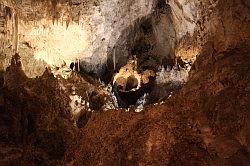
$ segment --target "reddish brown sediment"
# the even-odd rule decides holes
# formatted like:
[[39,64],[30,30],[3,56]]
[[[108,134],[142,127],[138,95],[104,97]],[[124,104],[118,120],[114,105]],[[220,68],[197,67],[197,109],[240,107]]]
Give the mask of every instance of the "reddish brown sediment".
[[[113,166],[154,165],[158,166],[173,165],[249,165],[250,161],[250,32],[250,22],[249,2],[238,0],[199,1],[194,4],[198,13],[197,20],[192,20],[192,13],[186,5],[192,6],[193,1],[185,1],[185,4],[178,0],[172,1],[170,0],[167,7],[165,1],[159,1],[156,12],[149,16],[149,20],[136,22],[134,28],[126,27],[116,44],[116,66],[118,68],[125,65],[122,60],[127,58],[117,50],[124,48],[122,41],[127,41],[131,52],[139,53],[138,60],[138,69],[141,73],[147,69],[155,71],[158,66],[165,65],[174,67],[176,62],[178,67],[188,68],[189,74],[187,82],[183,83],[179,89],[169,95],[159,85],[153,92],[161,100],[144,107],[140,112],[135,112],[137,106],[133,106],[128,109],[107,107],[112,101],[111,97],[90,73],[81,74],[72,70],[66,80],[59,75],[55,76],[48,67],[42,75],[33,78],[29,78],[24,68],[40,70],[38,62],[32,60],[32,64],[27,62],[31,59],[23,53],[19,55],[1,50],[0,73],[0,165],[104,165]],[[131,36],[138,35],[144,39],[137,41],[152,43],[163,39],[156,35],[171,35],[171,33],[161,33],[166,22],[160,19],[169,14],[169,8],[176,15],[171,15],[175,32],[175,47],[170,51],[172,55],[162,58],[161,53],[165,52],[161,45],[152,49],[137,44],[130,41]],[[53,7],[57,8],[63,5],[68,5],[66,1],[53,1]],[[5,71],[4,67],[7,54],[14,55]],[[103,74],[114,76],[114,71],[108,70]],[[80,5],[73,0],[68,7]],[[102,5],[103,1],[95,1],[95,5]],[[135,27],[142,22],[142,29]],[[152,21],[152,27],[146,25]],[[153,56],[158,51],[159,55]],[[5,8],[5,12],[11,12]],[[160,16],[158,20],[154,18]],[[4,33],[4,29],[0,29]]]

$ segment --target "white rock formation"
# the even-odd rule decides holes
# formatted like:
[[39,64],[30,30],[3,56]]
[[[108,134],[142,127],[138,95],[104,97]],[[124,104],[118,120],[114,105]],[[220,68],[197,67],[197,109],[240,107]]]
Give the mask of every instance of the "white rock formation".
[[[119,45],[122,47],[126,46],[126,41],[121,38],[122,32],[126,29],[134,26],[135,22],[152,14],[158,1],[154,0],[97,0],[99,1],[74,0],[69,3],[66,1],[60,1],[56,4],[52,1],[41,1],[35,2],[28,0],[18,1],[2,0],[0,3],[2,7],[0,12],[4,19],[0,22],[6,32],[0,52],[6,55],[2,68],[6,68],[13,52],[18,52],[22,58],[24,70],[29,77],[34,77],[43,73],[45,66],[50,65],[61,66],[64,62],[69,66],[70,62],[79,59],[85,62],[87,69],[97,73],[101,71],[103,67],[107,62],[107,58],[110,50],[116,45],[117,41],[124,42]],[[197,16],[195,6],[196,4],[194,0],[170,0],[165,2],[171,6],[173,23],[169,19],[164,17],[165,21],[159,23],[154,27],[155,39],[157,43],[161,43],[161,46],[156,47],[155,51],[161,54],[174,54],[175,40],[175,36],[179,40],[188,33],[192,35],[195,28]],[[169,37],[164,36],[165,31],[169,31]],[[116,54],[113,53],[113,59],[117,62]],[[10,13],[10,18],[6,14],[6,8]],[[12,18],[14,13],[18,18]],[[168,28],[174,24],[174,29]],[[128,54],[125,49],[123,54]],[[120,50],[120,47],[113,50]],[[45,61],[44,64],[39,60]],[[166,25],[166,30],[162,31],[165,27]],[[137,36],[129,36],[132,38]],[[37,65],[39,61],[40,65]]]
[[[100,1],[98,5],[82,5],[83,1],[72,2],[75,3],[79,3],[78,7],[71,6],[70,7],[60,3],[54,8],[61,12],[60,17],[53,20],[50,14],[42,14],[43,10],[46,10],[45,7],[42,8],[43,3],[33,3],[27,0],[26,0],[16,4],[16,8],[12,10],[18,13],[20,17],[18,23],[18,51],[23,58],[28,51],[23,52],[24,48],[22,48],[23,43],[26,43],[31,49],[30,58],[34,57],[37,60],[44,60],[47,64],[59,66],[65,62],[68,64],[76,59],[81,59],[88,62],[97,70],[107,61],[107,51],[108,47],[113,47],[123,30],[127,27],[133,24],[136,19],[143,17],[151,13],[153,8],[154,0],[141,0],[137,1],[129,0],[106,0]],[[78,23],[73,21],[68,22],[68,17],[73,17],[75,13],[79,13]],[[6,23],[11,26],[6,27],[9,31],[13,26],[14,22],[11,20]],[[8,38],[12,38],[16,35],[10,33]],[[38,17],[33,18],[34,14]],[[37,14],[32,13],[37,11]]]

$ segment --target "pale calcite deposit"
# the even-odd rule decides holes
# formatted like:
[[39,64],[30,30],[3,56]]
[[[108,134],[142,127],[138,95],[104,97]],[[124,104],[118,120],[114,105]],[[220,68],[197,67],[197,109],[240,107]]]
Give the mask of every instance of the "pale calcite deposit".
[[175,48],[175,55],[176,57],[180,57],[184,62],[193,64],[196,59],[196,57],[199,53],[199,49],[197,46],[195,41],[193,39],[197,36],[194,36],[195,29],[197,20],[198,20],[199,15],[198,14],[197,8],[199,1],[191,0],[171,0],[168,2],[171,7],[174,25],[174,27],[176,34],[176,39],[178,43]]
[[180,39],[188,33],[192,36],[194,32],[196,24],[197,16],[197,11],[196,6],[198,2],[199,1],[191,0],[171,0],[167,3],[171,6],[174,24],[175,29],[176,33],[177,39]]
[[[67,6],[64,4],[55,4],[54,9],[61,13],[55,17],[53,11],[49,11],[52,13],[44,13],[47,9],[53,7],[53,4],[42,2],[38,2],[31,7],[32,2],[27,0],[15,4],[17,8],[13,9],[10,1],[7,1],[1,5],[8,5],[10,9],[20,14],[20,17],[17,24],[18,28],[18,46],[17,50],[24,58],[22,44],[25,43],[32,50],[29,56],[30,59],[42,60],[46,62],[46,64],[59,66],[65,62],[69,65],[73,61],[80,59],[90,63],[94,71],[98,72],[106,62],[107,58],[107,51],[108,47],[113,47],[120,35],[122,30],[133,24],[136,19],[143,17],[151,13],[153,8],[154,2],[153,0],[128,1],[118,0],[114,1],[108,0],[101,1],[97,4],[91,4],[85,5],[83,1],[75,2],[78,5]],[[37,73],[28,72],[30,77],[34,77]],[[8,24],[15,24],[12,20],[5,22]],[[12,53],[7,53],[7,59],[10,59]],[[29,66],[23,68],[31,68],[35,66],[28,63]],[[13,38],[14,34],[10,34],[9,38]],[[8,63],[4,64],[5,68],[8,66]],[[41,5],[47,5],[47,7],[43,6]],[[26,54],[30,52],[25,51]],[[8,26],[7,29],[11,29]],[[37,17],[34,18],[35,14]],[[69,19],[68,17],[73,17]],[[12,43],[8,41],[7,43]]]
[[[26,74],[30,77],[41,75],[47,66],[60,67],[65,64],[69,66],[71,62],[80,59],[83,64],[86,71],[97,73],[102,73],[104,68],[107,64],[107,60],[110,55],[113,56],[114,68],[116,68],[116,63],[130,56],[132,47],[136,44],[134,40],[139,40],[141,33],[132,31],[139,31],[137,27],[140,20],[152,18],[153,29],[153,33],[149,38],[154,48],[153,54],[157,53],[159,57],[184,57],[183,60],[193,62],[198,52],[196,48],[188,47],[183,43],[182,38],[188,35],[193,36],[195,30],[196,22],[198,16],[196,8],[197,2],[193,0],[170,0],[165,2],[170,8],[170,12],[165,14],[155,10],[159,2],[152,0],[140,0],[136,1],[130,0],[110,0],[88,1],[79,0],[69,1],[31,1],[27,0],[19,1],[13,1],[5,0],[0,2],[2,7],[1,12],[3,16],[2,24],[6,33],[3,38],[5,38],[1,51],[4,56],[2,64],[3,68],[7,67],[13,53],[17,51],[20,55],[23,62],[23,67]],[[10,10],[9,18],[6,15],[6,9]]]
[[55,23],[54,25],[52,21],[43,19],[37,23],[33,24],[23,22],[19,23],[19,29],[20,39],[19,37],[20,42],[28,42],[33,49],[34,47],[34,58],[37,60],[44,60],[47,64],[51,65],[60,66],[65,62],[69,64],[75,59],[79,59],[83,56],[91,56],[87,53],[89,44],[88,41],[88,37],[87,31],[84,25],[80,24],[72,23],[66,29],[66,23]]

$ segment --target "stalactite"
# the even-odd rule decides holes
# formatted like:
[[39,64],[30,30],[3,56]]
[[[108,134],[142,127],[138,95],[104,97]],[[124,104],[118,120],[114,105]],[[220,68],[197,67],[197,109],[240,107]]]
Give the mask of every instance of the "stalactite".
[[72,64],[74,64],[70,66],[72,67],[69,67],[73,70],[77,72],[80,72],[80,59],[78,59],[76,58]]
[[63,17],[62,18],[61,16],[60,21],[61,26],[63,26],[64,22]]
[[116,48],[114,48],[113,61],[113,65],[115,71],[116,69]]
[[5,48],[5,41],[1,39],[5,38],[5,34],[6,36],[5,31],[5,24],[6,20],[5,15],[4,6],[0,4],[0,35],[1,43],[1,47]]
[[57,24],[58,26],[58,19],[57,12],[57,8],[58,0],[51,0],[51,6],[52,14],[51,12],[53,24],[53,26],[56,20]]
[[14,10],[13,12],[13,49],[16,54],[18,50],[18,16],[16,12]]
[[80,59],[78,59],[78,72],[80,72]]
[[70,22],[70,17],[68,17],[66,21],[66,29],[68,29]]
[[78,26],[80,23],[80,19],[81,11],[79,11],[78,14]]

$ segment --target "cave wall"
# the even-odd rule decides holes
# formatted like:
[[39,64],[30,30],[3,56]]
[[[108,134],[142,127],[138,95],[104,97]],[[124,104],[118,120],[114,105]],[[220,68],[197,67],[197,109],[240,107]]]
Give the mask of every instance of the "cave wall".
[[[106,67],[113,69],[116,63],[118,68],[123,65],[130,54],[138,54],[138,47],[146,52],[152,56],[156,56],[159,60],[159,65],[164,57],[167,59],[178,57],[185,57],[186,61],[194,62],[198,52],[196,47],[190,48],[187,43],[183,38],[189,38],[194,36],[196,21],[198,17],[197,10],[198,2],[192,1],[176,1],[172,0],[168,1],[161,0],[153,1],[154,0],[126,1],[118,0],[114,1],[108,0],[89,1],[78,0],[56,1],[52,0],[42,1],[25,0],[23,1],[15,1],[3,0],[1,2],[5,31],[10,31],[2,37],[7,39],[1,50],[4,61],[2,65],[4,69],[8,66],[13,52],[19,52],[22,58],[24,71],[30,77],[40,76],[48,65],[57,67],[68,66],[73,61],[80,59],[82,68],[88,72],[95,73],[100,75]],[[151,33],[144,29],[152,23]],[[9,12],[9,19],[7,19],[8,12]],[[195,42],[192,39],[189,43]],[[4,8],[9,9],[6,12]]]
[[[13,45],[14,36],[17,41],[17,48],[11,47],[13,52],[19,52],[23,60],[28,62],[22,64],[28,69],[36,66],[32,62],[42,60],[49,65],[55,65],[59,67],[65,63],[69,66],[70,62],[79,59],[89,64],[88,69],[96,73],[100,72],[107,59],[107,51],[108,47],[113,47],[118,39],[122,31],[128,26],[133,25],[134,21],[151,13],[154,5],[155,4],[153,0],[148,1],[144,0],[133,2],[135,1],[122,1],[120,0],[114,1],[107,0],[93,1],[31,1],[27,0],[14,2],[6,0],[1,2],[2,6],[7,7],[11,10],[13,14],[16,13],[17,17],[16,21],[11,20],[6,22],[11,27],[4,27],[9,31],[14,25],[18,28],[16,34],[6,34],[7,38],[12,39],[6,43],[4,48],[1,50],[2,54],[7,55],[5,59],[10,60],[11,54],[7,46]],[[38,75],[38,73],[26,72],[32,77]],[[8,61],[2,65],[4,69],[9,65]],[[44,70],[46,64],[42,65],[39,65],[39,68]]]
[[199,12],[199,5],[200,1],[188,0],[170,0],[165,2],[171,6],[173,21],[174,28],[176,33],[176,40],[177,40],[175,48],[175,57],[180,59],[186,63],[193,64],[196,59],[196,56],[200,53],[200,49],[198,48],[197,39],[197,21],[200,17]]
[[[249,119],[250,115],[249,94],[249,82],[250,76],[249,72],[250,38],[250,18],[249,5],[248,1],[234,0],[219,0],[217,1],[205,0],[197,3],[197,12],[199,16],[195,23],[194,33],[182,36],[177,46],[184,46],[183,50],[176,50],[191,57],[196,54],[194,64],[191,70],[190,79],[180,92],[165,100],[162,105],[153,105],[146,108],[143,113],[135,114],[132,112],[115,112],[111,111],[103,114],[94,114],[83,132],[87,143],[83,142],[82,146],[76,147],[76,154],[80,154],[77,162],[78,164],[127,165],[242,165],[249,165],[249,142],[250,138],[249,133]],[[97,138],[93,139],[94,132]]]
[[[0,124],[1,140],[0,149],[1,153],[0,163],[20,164],[26,165],[30,164],[39,165],[53,164],[58,165],[184,165],[249,165],[250,149],[249,87],[250,77],[249,73],[250,37],[249,27],[250,23],[249,1],[235,0],[221,0],[215,1],[205,0],[197,2],[197,10],[198,16],[194,29],[183,28],[187,33],[177,33],[176,38],[176,45],[175,54],[185,59],[195,57],[194,64],[190,73],[190,78],[185,86],[176,94],[160,103],[147,107],[140,113],[136,113],[132,110],[110,110],[102,112],[94,112],[85,122],[83,117],[83,126],[80,130],[74,126],[69,113],[71,111],[69,94],[63,91],[63,85],[68,85],[68,80],[58,80],[48,73],[36,79],[29,79],[24,76],[19,62],[8,70],[8,85],[5,89],[6,104],[7,112],[0,112],[1,118]],[[71,85],[83,86],[81,79],[77,77]],[[183,2],[188,6],[190,1],[179,1],[168,1],[171,7],[171,3]],[[8,141],[21,144],[12,144],[5,146]],[[80,91],[85,93],[89,85]],[[181,6],[173,9],[180,11]],[[70,95],[73,89],[69,87]],[[10,46],[15,52],[15,47]],[[39,118],[33,120],[33,116]]]
[[135,21],[134,25],[131,26],[125,29],[120,36],[114,47],[108,50],[108,68],[117,70],[123,66],[127,63],[127,59],[132,56],[136,56],[141,63],[153,63],[147,65],[152,67],[157,68],[157,66],[161,65],[163,58],[170,59],[175,57],[174,52],[176,40],[174,27],[172,17],[171,8],[164,3],[161,7],[158,1],[153,12],[149,15],[143,18],[141,18]]
[[[223,52],[231,47],[235,47],[240,40],[243,44],[248,44],[249,34],[247,11],[241,14],[237,9],[242,7],[244,11],[249,9],[248,4],[243,1],[230,1],[230,5],[234,5],[230,13],[224,9],[216,8],[223,2],[219,1],[169,0],[147,1],[143,0],[134,2],[130,1],[110,1],[106,0],[94,1],[83,1],[79,0],[73,1],[13,1],[3,0],[1,3],[1,15],[0,19],[1,25],[1,70],[3,70],[9,65],[11,57],[16,51],[22,56],[23,68],[26,74],[30,77],[34,77],[42,74],[48,65],[57,67],[68,66],[73,61],[80,59],[82,69],[91,73],[96,73],[100,75],[108,71],[117,70],[126,63],[127,57],[134,54],[142,58],[142,62],[146,56],[146,60],[145,64],[156,66],[173,63],[168,60],[180,57],[186,64],[192,65],[196,60],[197,56],[201,51],[203,46],[212,38],[218,38],[218,40],[212,40],[213,44],[212,49]],[[229,18],[225,22],[223,17]],[[236,29],[242,29],[238,33]],[[227,26],[231,26],[228,30]]]

